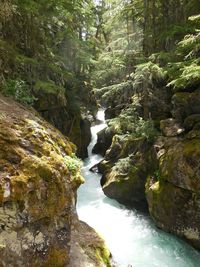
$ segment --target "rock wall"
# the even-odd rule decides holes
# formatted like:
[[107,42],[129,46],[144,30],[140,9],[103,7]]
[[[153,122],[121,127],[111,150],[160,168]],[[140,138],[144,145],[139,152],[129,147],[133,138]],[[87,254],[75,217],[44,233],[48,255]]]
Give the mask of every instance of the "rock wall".
[[[37,99],[34,106],[35,108],[42,116],[44,118],[58,129],[74,143],[77,147],[77,155],[82,158],[88,157],[87,148],[91,140],[91,132],[90,130],[91,122],[86,112],[85,113],[80,110],[84,109],[77,105],[75,98],[71,100],[64,91],[59,90],[59,92],[55,90],[51,91],[45,90],[44,92],[40,87],[40,91],[35,91],[35,96]],[[94,98],[92,98],[90,93],[87,89],[87,94],[84,90],[84,94],[86,94],[90,100],[90,106],[88,103],[88,109],[90,109],[90,113],[94,115],[97,106]],[[83,106],[87,104],[86,102],[84,103],[79,102],[79,104]]]
[[[79,161],[74,156],[75,146],[57,130],[45,121],[32,109],[26,108],[7,98],[1,96],[0,99],[0,266],[7,267],[39,266],[43,267],[48,266],[62,267],[67,266],[77,266],[76,259],[72,255],[74,252],[72,247],[76,246],[76,253],[78,253],[84,258],[85,266],[97,267],[110,266],[110,254],[105,247],[104,243],[93,230],[83,223],[78,221],[75,208],[76,196],[76,190],[83,180],[80,174],[80,168]],[[89,235],[95,238],[89,244],[88,239]],[[81,236],[81,241],[77,235],[77,231]],[[83,249],[83,243],[86,248],[88,249]]]
[[[117,200],[121,203],[139,208],[147,206],[151,216],[159,228],[177,235],[183,238],[195,247],[200,249],[200,159],[200,90],[198,86],[174,92],[165,86],[164,80],[155,82],[148,77],[148,82],[142,84],[142,80],[140,80],[140,88],[134,88],[134,84],[137,80],[137,76],[133,81],[132,95],[127,100],[127,94],[123,95],[127,88],[123,88],[123,84],[115,86],[101,89],[97,93],[97,97],[101,97],[107,107],[106,116],[108,120],[108,128],[99,134],[97,145],[95,147],[94,152],[100,152],[105,155],[105,159],[99,165],[99,170],[103,175],[101,182],[104,193],[108,196]],[[151,141],[146,134],[145,125],[140,125],[140,120],[135,120],[135,114],[146,121],[151,120],[157,132]],[[141,137],[137,137],[136,127],[141,126]],[[118,94],[114,103],[109,99]],[[147,133],[153,129],[147,128]],[[125,103],[122,99],[126,99]],[[128,127],[132,124],[132,128]]]
[[175,117],[161,122],[161,129],[164,136],[159,138],[154,145],[157,151],[157,156],[159,164],[157,171],[157,177],[150,177],[146,185],[146,192],[150,213],[156,224],[161,228],[184,238],[194,246],[200,248],[200,166],[200,108],[200,104],[199,89],[193,92],[177,93],[172,97],[173,109],[172,114]]

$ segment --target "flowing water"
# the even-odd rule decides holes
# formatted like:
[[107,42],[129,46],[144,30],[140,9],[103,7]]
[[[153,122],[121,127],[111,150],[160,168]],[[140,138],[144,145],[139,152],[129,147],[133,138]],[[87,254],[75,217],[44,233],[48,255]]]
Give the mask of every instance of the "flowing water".
[[127,267],[129,264],[133,267],[200,267],[200,253],[198,252],[182,240],[164,232],[156,228],[148,215],[139,212],[134,209],[129,209],[113,200],[106,197],[103,193],[100,184],[101,175],[89,171],[90,168],[97,163],[102,160],[101,155],[92,155],[92,149],[97,140],[97,132],[106,127],[103,110],[98,111],[97,118],[103,122],[99,125],[91,127],[92,135],[92,140],[88,148],[89,158],[84,161],[84,165],[82,171],[86,181],[84,185],[82,185],[78,191],[78,198],[77,209],[79,218],[87,223],[95,229],[104,239],[112,254],[115,261],[119,267]]

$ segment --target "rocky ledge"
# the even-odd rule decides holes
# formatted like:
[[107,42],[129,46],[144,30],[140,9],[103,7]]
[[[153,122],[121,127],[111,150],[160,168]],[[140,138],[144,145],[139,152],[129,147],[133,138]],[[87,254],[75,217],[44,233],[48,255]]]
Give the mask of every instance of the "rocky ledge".
[[[101,238],[97,235],[95,231],[82,222],[78,221],[75,208],[76,196],[76,190],[83,180],[80,174],[80,165],[78,159],[74,156],[75,146],[57,130],[39,116],[33,109],[29,109],[22,106],[7,98],[0,96],[0,266],[6,267],[23,266],[39,267],[48,266],[60,267],[67,266],[79,266],[77,262],[82,262],[84,266],[98,267],[111,266],[110,261],[110,254]],[[78,258],[73,256],[78,254]]]

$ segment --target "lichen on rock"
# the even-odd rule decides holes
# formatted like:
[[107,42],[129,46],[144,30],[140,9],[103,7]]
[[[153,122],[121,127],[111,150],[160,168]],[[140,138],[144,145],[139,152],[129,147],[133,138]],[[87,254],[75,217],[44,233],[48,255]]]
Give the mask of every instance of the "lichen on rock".
[[[72,225],[76,212],[75,208],[76,196],[76,191],[80,184],[84,181],[80,173],[80,166],[78,161],[74,156],[76,147],[56,129],[44,120],[33,110],[18,104],[10,99],[0,96],[0,204],[0,266],[14,266],[47,267],[51,266],[60,267],[68,266],[70,259],[70,245],[73,229]],[[94,242],[93,247],[93,254],[100,245]],[[91,260],[93,267],[97,266],[95,261]],[[92,230],[90,230],[96,238],[97,234]],[[101,244],[103,247],[103,242],[101,239]]]
[[146,193],[150,214],[154,220],[157,226],[164,230],[175,234],[186,239],[190,243],[197,248],[200,248],[200,229],[199,225],[200,215],[200,190],[199,186],[200,168],[200,139],[188,139],[176,139],[176,141],[170,143],[168,139],[164,142],[164,153],[159,159],[159,177],[153,176],[148,178],[146,185]]

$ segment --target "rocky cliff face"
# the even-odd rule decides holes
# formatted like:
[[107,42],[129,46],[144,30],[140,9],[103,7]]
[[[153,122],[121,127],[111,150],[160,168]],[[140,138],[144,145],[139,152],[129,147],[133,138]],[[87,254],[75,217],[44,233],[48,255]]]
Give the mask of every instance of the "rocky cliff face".
[[199,223],[200,217],[200,157],[200,127],[199,122],[200,104],[199,89],[193,92],[181,93],[175,94],[172,99],[173,107],[173,112],[174,118],[163,121],[161,121],[161,128],[164,136],[157,139],[155,144],[159,166],[157,170],[157,177],[149,177],[146,187],[146,192],[150,213],[158,227],[170,232],[174,233],[184,238],[197,248],[200,248],[200,227]]
[[[44,118],[58,129],[65,135],[69,137],[72,142],[77,145],[77,155],[82,158],[88,157],[87,148],[91,140],[91,133],[90,129],[91,123],[88,118],[87,113],[82,112],[80,106],[76,105],[75,99],[71,100],[67,95],[63,89],[58,91],[54,90],[49,90],[49,86],[47,91],[43,89],[45,88],[40,88],[34,92],[36,99],[34,107]],[[96,107],[96,103],[94,97],[93,99],[89,91],[90,90],[85,90],[83,94],[86,94],[90,103],[87,104],[86,101],[80,105],[87,105],[93,115],[95,114]],[[72,106],[71,101],[73,104]]]
[[[77,266],[76,257],[73,256],[75,246],[76,248],[76,254],[79,255],[79,261],[83,261],[83,266],[92,266],[97,267],[110,266],[109,259],[110,255],[103,242],[94,231],[84,224],[78,221],[75,208],[76,196],[76,190],[83,180],[80,174],[80,169],[79,162],[74,156],[75,146],[57,130],[45,121],[32,109],[28,109],[8,99],[1,96],[0,99],[0,266],[60,266]],[[95,237],[90,241],[88,236]]]
[[[194,246],[200,249],[200,190],[200,110],[200,92],[198,86],[174,92],[165,87],[164,79],[159,80],[154,77],[152,80],[149,76],[146,83],[140,79],[140,88],[134,87],[137,81],[137,75],[133,80],[133,85],[131,96],[126,93],[127,87],[123,84],[107,88],[103,88],[97,92],[97,97],[100,97],[108,107],[106,114],[108,121],[108,128],[99,134],[98,142],[94,151],[99,151],[105,154],[105,159],[99,165],[99,171],[103,174],[102,181],[103,192],[110,197],[116,199],[121,203],[141,208],[147,203],[150,214],[158,227],[184,238]],[[154,128],[158,130],[154,133],[151,127],[146,123],[149,119],[153,122]],[[117,94],[114,105],[110,99]],[[145,76],[145,70],[143,70],[143,76]],[[140,118],[138,121],[137,114]]]

